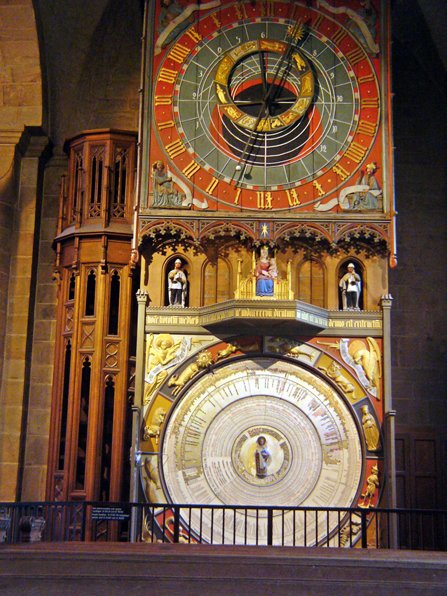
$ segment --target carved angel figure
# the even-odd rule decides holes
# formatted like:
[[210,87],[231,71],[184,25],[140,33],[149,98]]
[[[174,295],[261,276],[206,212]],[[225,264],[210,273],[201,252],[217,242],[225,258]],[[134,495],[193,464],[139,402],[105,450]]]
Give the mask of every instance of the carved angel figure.
[[366,339],[369,349],[365,348],[364,343],[355,341],[350,344],[349,351],[355,363],[361,365],[369,384],[368,389],[376,389],[377,393],[377,398],[380,399],[380,380],[382,376],[381,363],[381,356],[379,347],[376,341],[371,337],[367,337]]
[[147,405],[156,391],[161,385],[167,377],[168,373],[169,364],[176,356],[182,340],[175,342],[173,338],[170,334],[161,334],[154,340],[154,335],[150,334],[148,340],[148,374],[146,378],[146,384],[144,396],[144,404]]

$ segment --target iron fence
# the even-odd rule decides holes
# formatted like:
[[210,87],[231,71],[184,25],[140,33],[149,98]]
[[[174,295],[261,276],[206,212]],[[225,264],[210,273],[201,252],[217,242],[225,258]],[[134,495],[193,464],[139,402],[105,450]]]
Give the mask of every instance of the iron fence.
[[76,541],[133,541],[175,543],[187,543],[306,547],[336,547],[387,548],[447,551],[447,511],[373,508],[318,508],[200,505],[82,502],[66,502],[0,503],[0,543]]

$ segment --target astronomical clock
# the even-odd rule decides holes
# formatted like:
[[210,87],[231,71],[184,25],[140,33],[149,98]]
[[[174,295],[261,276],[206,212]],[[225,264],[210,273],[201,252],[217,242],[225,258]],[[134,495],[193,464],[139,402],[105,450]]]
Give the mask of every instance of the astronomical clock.
[[[388,23],[388,3],[377,0],[250,1],[212,0],[195,4],[179,0],[147,2],[137,195],[139,200],[135,249],[141,264],[137,342],[135,450],[141,454],[133,470],[143,499],[156,504],[271,506],[283,508],[273,520],[273,541],[282,533],[284,544],[316,544],[340,534],[340,514],[319,520],[314,515],[304,527],[287,507],[369,509],[369,522],[378,504],[394,505],[393,413],[391,400],[388,268],[395,265]],[[226,526],[211,507],[181,520],[183,530],[199,541],[254,543],[263,531],[256,510]],[[353,544],[362,532],[351,523],[344,533],[346,544]],[[371,522],[370,534],[379,531]]]

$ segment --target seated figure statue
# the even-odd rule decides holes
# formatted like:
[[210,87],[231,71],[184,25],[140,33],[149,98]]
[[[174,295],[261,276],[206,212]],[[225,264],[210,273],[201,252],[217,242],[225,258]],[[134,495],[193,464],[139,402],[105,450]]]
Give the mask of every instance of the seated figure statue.
[[260,257],[256,265],[254,274],[256,278],[256,296],[274,296],[274,282],[277,277],[277,271],[276,262],[274,258],[269,259],[268,248],[264,246],[261,248]]
[[185,195],[175,189],[173,183],[172,178],[168,173],[165,167],[164,162],[159,160],[154,163],[152,167],[153,200],[152,207],[181,207]]

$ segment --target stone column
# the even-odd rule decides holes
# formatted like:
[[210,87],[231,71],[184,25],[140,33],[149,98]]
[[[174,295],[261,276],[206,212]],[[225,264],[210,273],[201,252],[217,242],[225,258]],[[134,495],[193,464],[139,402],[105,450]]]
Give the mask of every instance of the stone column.
[[0,500],[21,500],[22,493],[24,458],[27,429],[33,347],[33,329],[36,300],[36,281],[39,258],[38,241],[40,235],[43,165],[47,157],[48,139],[38,127],[26,127],[17,146],[17,195],[9,227],[9,240],[11,251],[8,292],[8,303],[5,328],[4,362],[0,395],[1,444],[3,448],[0,454],[0,464],[2,471],[2,479],[0,493]]
[[[132,409],[132,438],[131,461],[131,475],[130,498],[130,502],[139,502],[139,478],[141,430],[141,410],[143,403],[144,375],[144,365],[145,361],[144,354],[145,328],[146,307],[148,296],[146,290],[138,290],[137,295],[138,308],[137,323],[136,369],[135,372],[135,388],[134,403]],[[132,510],[131,523],[131,532],[130,534],[131,542],[136,542],[139,529],[138,521],[139,517],[137,510]]]
[[[396,508],[396,465],[395,442],[395,419],[396,413],[392,407],[391,363],[391,316],[392,296],[388,294],[381,297],[381,302],[383,317],[383,375],[384,397],[384,414],[385,456],[385,506],[389,508]],[[397,518],[393,515],[390,519],[390,548],[397,548],[398,533],[397,522]]]

